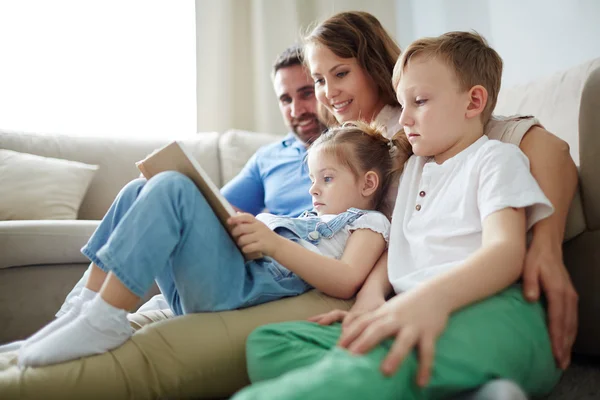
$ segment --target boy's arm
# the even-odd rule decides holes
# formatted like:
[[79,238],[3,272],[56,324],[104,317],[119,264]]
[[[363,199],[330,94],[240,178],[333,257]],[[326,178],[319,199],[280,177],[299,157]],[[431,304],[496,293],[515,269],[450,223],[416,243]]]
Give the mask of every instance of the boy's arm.
[[368,276],[363,285],[357,293],[355,305],[351,309],[352,312],[370,311],[385,303],[386,298],[394,291],[389,281],[387,269],[388,256],[388,252],[386,249],[378,260],[375,266]]
[[563,261],[562,246],[568,211],[576,190],[578,177],[576,167],[570,155],[567,143],[540,127],[532,127],[521,141],[520,147],[530,161],[532,174],[547,197],[555,208],[554,214],[534,225],[532,241],[526,255],[523,276],[524,283],[523,288],[526,298],[531,301],[538,301],[540,294],[540,286],[544,290],[548,303],[549,329],[552,341],[553,352],[559,365],[564,369],[569,365],[571,349],[575,339],[577,328],[577,309],[578,297]]
[[374,311],[357,318],[343,331],[338,345],[356,353],[365,353],[389,337],[395,337],[395,341],[382,364],[382,371],[387,375],[392,375],[406,356],[416,346],[419,350],[419,362],[418,381],[419,385],[425,385],[428,381],[435,351],[435,342],[444,329],[451,313],[467,305],[490,296],[507,287],[520,276],[525,253],[525,234],[526,226],[524,209],[506,208],[491,214],[483,220],[483,230],[482,247],[462,264],[436,277],[409,291],[396,296]]
[[515,282],[521,276],[526,247],[526,224],[524,209],[507,208],[491,214],[483,222],[482,247],[466,260],[462,265],[447,272],[425,283],[415,290],[423,297],[430,297],[443,309],[449,314],[465,306],[491,296]]

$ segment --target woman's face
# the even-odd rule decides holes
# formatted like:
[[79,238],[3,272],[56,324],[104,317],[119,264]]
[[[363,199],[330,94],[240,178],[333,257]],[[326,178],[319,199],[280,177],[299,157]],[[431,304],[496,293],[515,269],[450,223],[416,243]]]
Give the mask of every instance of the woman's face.
[[315,84],[315,93],[317,98],[336,119],[340,124],[347,121],[360,120],[371,122],[381,110],[385,104],[380,97],[377,85],[366,71],[360,66],[355,58],[340,58],[324,45],[311,44],[306,47],[305,55],[309,66],[310,72]]

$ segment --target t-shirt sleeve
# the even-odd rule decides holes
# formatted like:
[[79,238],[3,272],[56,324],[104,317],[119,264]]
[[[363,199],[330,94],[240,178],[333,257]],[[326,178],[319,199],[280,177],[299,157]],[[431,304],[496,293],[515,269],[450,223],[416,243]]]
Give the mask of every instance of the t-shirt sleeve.
[[504,144],[496,142],[489,142],[486,150],[482,157],[479,169],[478,204],[482,223],[491,213],[507,208],[526,208],[527,231],[536,223],[552,214],[554,210],[552,205],[539,186],[529,170],[529,162],[527,158],[517,146]]
[[364,214],[348,225],[349,230],[352,231],[360,229],[368,229],[381,234],[386,242],[386,245],[389,241],[390,223],[388,218],[383,214],[379,212],[369,212]]
[[508,117],[498,116],[492,116],[492,117],[485,126],[485,134],[491,139],[497,140],[519,146],[523,138],[530,128],[537,126],[542,126],[537,118],[530,116],[512,116]]
[[263,180],[262,180],[258,163],[258,153],[255,153],[250,159],[239,174],[237,175],[222,188],[221,192],[226,199],[234,206],[241,210],[255,215],[262,211],[265,207],[264,196],[265,196]]

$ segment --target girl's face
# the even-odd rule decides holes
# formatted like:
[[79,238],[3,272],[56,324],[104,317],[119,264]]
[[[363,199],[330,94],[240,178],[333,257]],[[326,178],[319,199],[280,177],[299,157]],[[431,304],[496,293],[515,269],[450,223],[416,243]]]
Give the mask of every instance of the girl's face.
[[328,111],[332,113],[340,124],[347,121],[360,120],[371,122],[381,110],[385,104],[380,97],[377,85],[366,71],[360,66],[355,58],[341,58],[337,56],[327,47],[319,44],[311,44],[306,47],[305,56],[314,82],[317,100],[325,106]]
[[339,214],[344,212],[353,207],[361,209],[370,209],[371,198],[364,195],[365,177],[356,177],[349,168],[344,166],[339,163],[334,155],[316,148],[310,151],[308,158],[309,176],[313,185],[309,189],[313,202],[313,206],[319,215],[332,214]]

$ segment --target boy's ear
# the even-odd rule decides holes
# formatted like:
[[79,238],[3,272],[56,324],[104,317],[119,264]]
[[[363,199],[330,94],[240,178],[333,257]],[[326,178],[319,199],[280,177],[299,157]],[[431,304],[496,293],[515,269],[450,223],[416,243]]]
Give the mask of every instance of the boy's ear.
[[377,189],[379,185],[379,176],[373,171],[368,171],[364,176],[364,182],[363,186],[362,191],[363,196],[369,196],[373,194]]
[[468,119],[476,117],[480,115],[484,110],[487,104],[488,96],[488,92],[483,86],[479,85],[475,85],[470,89],[469,94],[469,103],[467,107],[466,118]]

